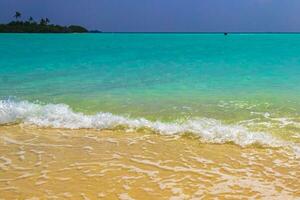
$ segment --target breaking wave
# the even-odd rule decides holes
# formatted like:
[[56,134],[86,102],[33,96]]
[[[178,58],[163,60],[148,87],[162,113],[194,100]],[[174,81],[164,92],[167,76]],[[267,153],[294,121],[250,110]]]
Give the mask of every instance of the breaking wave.
[[275,138],[270,134],[263,132],[254,132],[241,125],[237,125],[225,124],[218,120],[205,118],[188,120],[184,122],[170,122],[152,121],[142,118],[134,119],[116,115],[109,113],[103,113],[101,112],[94,115],[87,115],[75,112],[67,105],[63,104],[52,104],[42,105],[33,103],[26,101],[0,100],[0,124],[21,123],[39,126],[40,127],[65,128],[70,129],[86,129],[90,128],[102,130],[105,129],[111,129],[122,126],[128,129],[139,129],[144,128],[149,129],[163,135],[177,135],[185,133],[190,133],[200,137],[204,142],[221,143],[232,142],[241,146],[245,146],[254,144],[258,144],[266,146],[278,147],[287,145],[290,146],[290,143],[279,140]]

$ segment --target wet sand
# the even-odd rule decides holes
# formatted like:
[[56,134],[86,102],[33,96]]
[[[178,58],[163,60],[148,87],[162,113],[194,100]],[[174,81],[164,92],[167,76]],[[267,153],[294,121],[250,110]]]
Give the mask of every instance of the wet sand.
[[281,148],[266,148],[255,146],[245,148],[232,144],[211,144],[201,143],[197,138],[190,136],[164,136],[155,134],[146,130],[135,131],[117,130],[79,130],[47,129],[21,125],[0,126],[0,199],[143,199],[211,199],[215,197],[222,199],[300,199],[300,160],[294,156],[291,151]]

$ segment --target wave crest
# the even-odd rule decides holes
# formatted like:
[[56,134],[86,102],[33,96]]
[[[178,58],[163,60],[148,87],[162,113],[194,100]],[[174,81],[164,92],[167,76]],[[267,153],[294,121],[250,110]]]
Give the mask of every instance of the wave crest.
[[167,123],[158,121],[150,121],[143,118],[133,119],[108,113],[98,113],[94,115],[87,115],[75,112],[67,105],[63,104],[51,104],[43,105],[31,103],[27,101],[0,100],[0,124],[16,123],[20,122],[20,123],[36,125],[42,127],[62,128],[73,129],[88,128],[101,129],[112,129],[121,126],[131,129],[147,128],[164,135],[173,135],[185,133],[191,133],[196,135],[206,142],[220,143],[233,142],[241,146],[245,146],[253,144],[257,144],[269,146],[283,146],[281,141],[280,142],[269,134],[264,132],[256,132],[250,131],[246,128],[240,125],[232,125],[224,124],[218,120],[205,118],[188,120],[180,123],[178,122]]

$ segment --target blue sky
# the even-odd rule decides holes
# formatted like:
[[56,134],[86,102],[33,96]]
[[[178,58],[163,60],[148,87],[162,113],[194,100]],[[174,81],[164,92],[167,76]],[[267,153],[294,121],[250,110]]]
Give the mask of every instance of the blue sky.
[[2,23],[10,21],[15,11],[20,11],[26,19],[31,15],[36,19],[43,17],[48,17],[52,23],[63,24],[63,25],[76,24],[82,25],[90,29],[97,29],[108,32],[133,32],[137,31],[146,32],[174,32],[229,31],[238,31],[243,32],[256,31],[300,31],[300,0],[0,0],[0,23]]

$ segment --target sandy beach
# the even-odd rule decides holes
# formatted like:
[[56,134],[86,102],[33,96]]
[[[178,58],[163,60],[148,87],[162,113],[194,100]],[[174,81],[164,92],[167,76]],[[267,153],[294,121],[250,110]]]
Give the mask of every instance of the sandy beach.
[[299,190],[300,184],[298,178],[300,174],[299,167],[299,159],[292,159],[289,151],[282,148],[265,148],[261,147],[251,148],[242,148],[233,144],[209,144],[201,143],[190,135],[180,136],[162,136],[145,131],[106,130],[100,131],[88,129],[77,130],[49,129],[20,125],[0,126],[1,135],[0,140],[0,182],[1,198],[12,199],[108,199],[197,199],[201,198],[208,199],[217,196],[221,199],[251,198],[256,199],[294,199],[300,196]]

